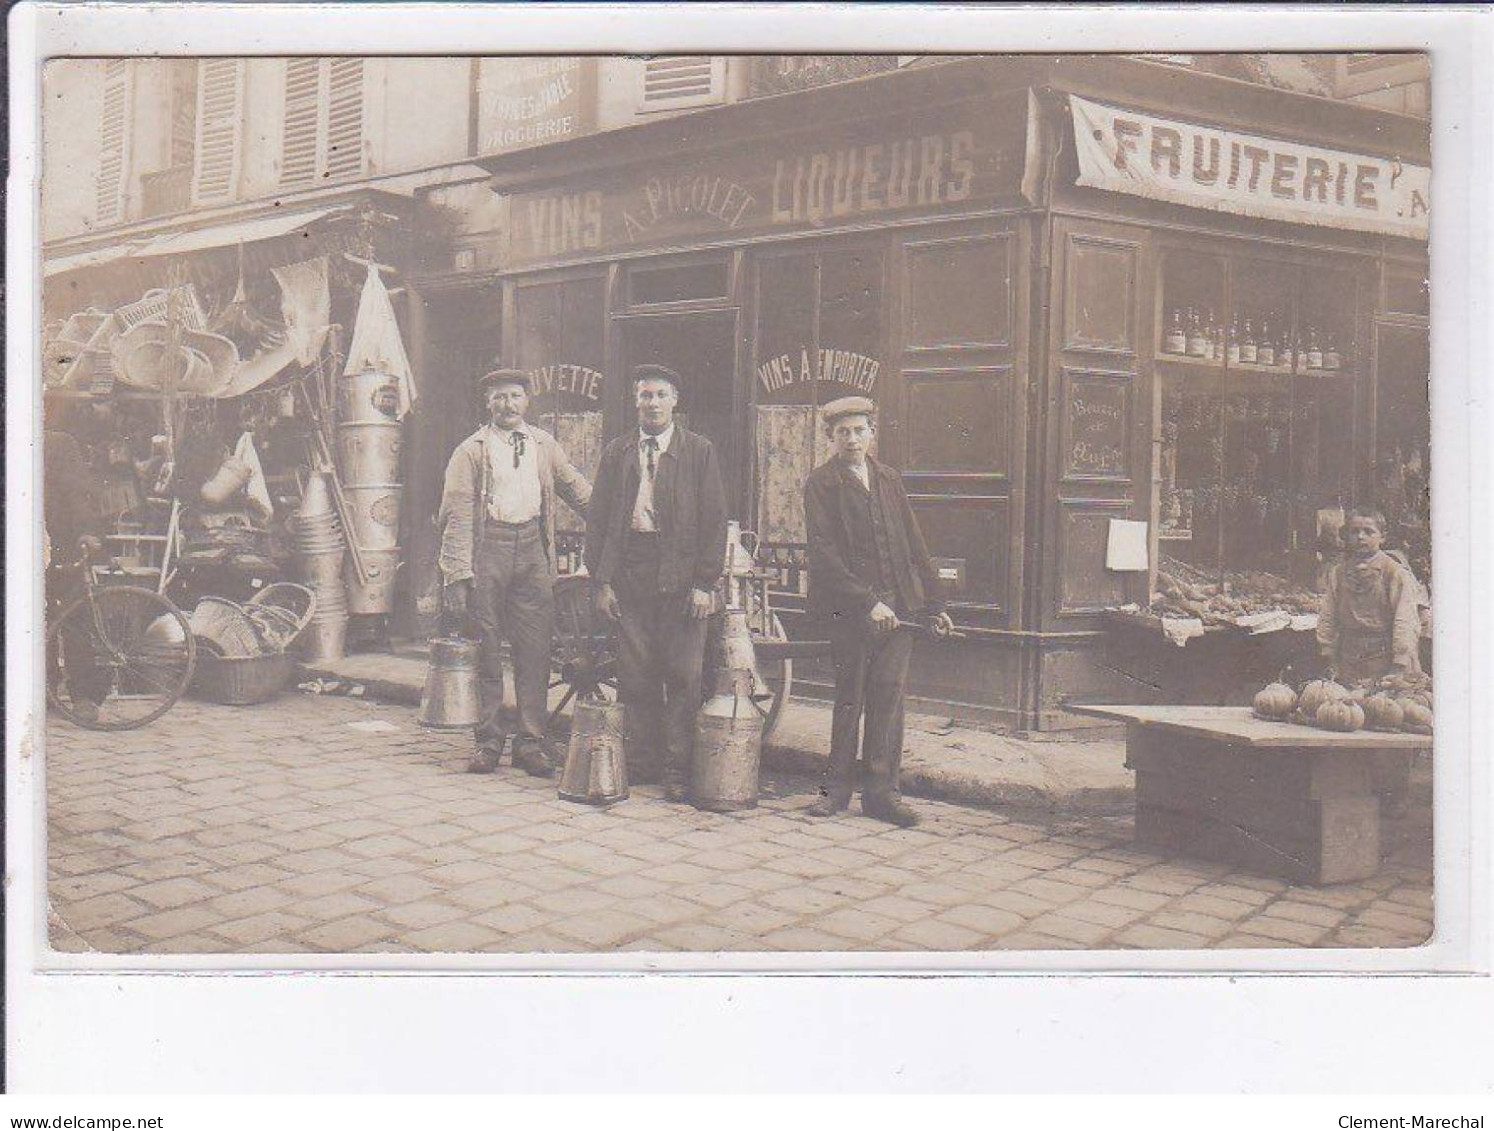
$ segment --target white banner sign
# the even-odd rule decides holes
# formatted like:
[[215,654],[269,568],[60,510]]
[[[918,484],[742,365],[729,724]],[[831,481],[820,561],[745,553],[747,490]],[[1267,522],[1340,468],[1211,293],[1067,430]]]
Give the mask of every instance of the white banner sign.
[[1395,235],[1424,241],[1428,238],[1431,172],[1428,167],[1235,132],[1157,117],[1070,96],[1079,164],[1078,184],[1201,208],[1261,218]]

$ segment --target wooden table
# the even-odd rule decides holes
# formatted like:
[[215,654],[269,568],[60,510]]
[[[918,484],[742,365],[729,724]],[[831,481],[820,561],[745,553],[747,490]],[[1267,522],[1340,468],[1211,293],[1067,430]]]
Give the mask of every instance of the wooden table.
[[1127,723],[1127,766],[1136,772],[1136,833],[1138,841],[1151,847],[1226,861],[1313,885],[1339,883],[1371,877],[1380,868],[1380,813],[1372,775],[1377,760],[1410,759],[1433,744],[1429,736],[1368,731],[1343,733],[1257,719],[1247,707],[1149,706],[1075,706],[1075,712]]

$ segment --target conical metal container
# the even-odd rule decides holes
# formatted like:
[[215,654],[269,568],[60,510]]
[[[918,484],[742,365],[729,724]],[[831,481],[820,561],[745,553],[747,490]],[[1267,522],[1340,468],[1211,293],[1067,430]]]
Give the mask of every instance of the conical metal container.
[[691,801],[697,809],[716,812],[728,812],[754,808],[758,802],[761,749],[765,717],[748,696],[727,694],[712,696],[697,713],[691,771]]
[[430,659],[417,720],[421,726],[448,731],[474,727],[480,718],[480,698],[477,664],[478,643],[459,637],[443,637],[430,640]]
[[629,790],[624,738],[625,728],[625,708],[592,695],[586,695],[576,699],[566,762],[558,787],[558,795],[562,800],[595,805],[609,805],[628,798]]

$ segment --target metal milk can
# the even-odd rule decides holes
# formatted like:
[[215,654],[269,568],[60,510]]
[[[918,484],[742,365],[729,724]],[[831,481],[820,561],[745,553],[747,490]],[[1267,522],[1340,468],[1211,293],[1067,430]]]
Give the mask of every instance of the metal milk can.
[[722,694],[711,697],[697,713],[691,779],[691,799],[696,808],[714,812],[728,812],[752,808],[757,805],[762,741],[765,717],[749,696],[741,694]]
[[558,795],[561,800],[605,806],[624,800],[630,795],[624,746],[626,709],[622,704],[610,702],[593,694],[578,697],[573,710],[572,727],[565,766],[558,787]]
[[459,637],[443,637],[430,640],[430,661],[417,719],[421,725],[434,729],[452,730],[465,729],[476,725],[480,712],[477,660],[478,643]]

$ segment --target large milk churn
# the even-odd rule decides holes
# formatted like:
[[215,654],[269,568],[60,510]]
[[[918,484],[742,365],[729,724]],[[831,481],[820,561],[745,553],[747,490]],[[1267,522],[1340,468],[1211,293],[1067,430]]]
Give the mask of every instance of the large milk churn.
[[599,805],[609,805],[628,798],[629,791],[624,742],[626,709],[622,704],[610,702],[594,694],[578,696],[573,712],[572,727],[566,762],[558,787],[558,795],[562,800]]
[[431,640],[429,666],[417,719],[420,724],[433,729],[456,730],[475,726],[479,719],[480,703],[477,666],[477,643],[460,637],[444,637]]
[[716,812],[728,812],[752,808],[757,806],[762,735],[764,731],[764,716],[748,695],[722,694],[709,698],[697,713],[691,779],[691,799],[696,808]]

